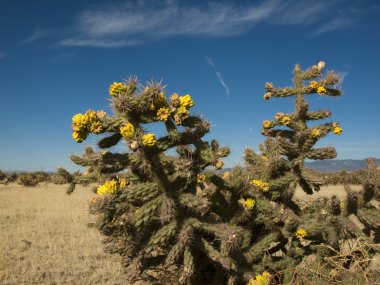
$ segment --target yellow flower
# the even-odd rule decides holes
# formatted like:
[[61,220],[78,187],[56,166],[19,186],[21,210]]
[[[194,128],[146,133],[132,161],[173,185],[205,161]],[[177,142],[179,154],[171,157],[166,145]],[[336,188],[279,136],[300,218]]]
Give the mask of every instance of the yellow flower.
[[78,143],[80,143],[84,141],[87,137],[87,133],[85,132],[80,132],[74,131],[72,134],[72,138]]
[[267,157],[263,155],[261,156],[262,160],[267,161],[269,161],[268,157]]
[[276,113],[275,116],[276,121],[277,120],[281,119],[284,115],[284,113]]
[[255,179],[251,181],[251,184],[257,187],[264,192],[268,191],[270,187],[270,184],[266,182],[264,182],[261,180],[255,180]]
[[101,110],[100,110],[96,112],[96,114],[98,118],[98,119],[102,120],[102,119],[106,118],[107,115],[105,111]]
[[184,120],[189,117],[189,111],[184,107],[179,107],[174,115],[174,119],[177,125],[178,123],[178,125],[182,124],[183,120]]
[[201,183],[205,181],[206,180],[206,176],[203,174],[198,174],[197,177],[197,183]]
[[116,177],[118,178],[119,188],[122,189],[126,187],[129,183],[130,182],[126,179],[124,178]]
[[251,278],[249,281],[248,285],[268,285],[270,281],[271,275],[267,272],[266,271],[261,274],[262,275],[257,275],[255,279]]
[[103,127],[101,122],[99,121],[95,121],[91,124],[90,129],[90,131],[95,134],[99,134],[99,133],[103,132]]
[[250,198],[249,198],[245,200],[244,205],[245,209],[250,210],[254,208],[256,201],[254,199]]
[[87,124],[90,124],[98,120],[97,113],[93,110],[89,110],[84,114],[85,118]]
[[218,160],[215,164],[215,168],[218,170],[223,168],[224,166],[224,162],[222,160]]
[[120,82],[114,82],[109,88],[109,94],[112,96],[114,96],[122,93],[127,91],[127,87],[122,83]]
[[73,116],[72,119],[73,125],[72,123],[72,128],[74,132],[82,132],[86,130],[87,129],[88,119],[85,115],[79,113]]
[[266,129],[269,129],[273,127],[273,125],[271,121],[267,120],[266,119],[263,123],[263,127]]
[[266,82],[265,84],[265,88],[269,91],[273,89],[273,84],[269,82]]
[[289,125],[291,121],[290,117],[286,116],[283,116],[281,120],[281,122],[282,124],[287,126],[288,125]]
[[311,81],[309,84],[309,88],[316,89],[318,88],[318,82],[316,81]]
[[120,128],[120,133],[125,139],[129,139],[133,138],[135,134],[135,130],[134,126],[130,123],[129,122],[124,125],[124,126]]
[[337,126],[336,128],[335,126],[333,130],[334,134],[339,135],[341,134],[343,130],[341,129],[343,128],[341,128]]
[[169,108],[163,107],[164,108],[160,108],[157,112],[157,118],[162,121],[166,121],[168,120],[170,116],[170,112]]
[[154,105],[158,107],[162,107],[162,106],[166,105],[167,102],[166,101],[165,93],[164,92],[160,92],[156,99],[154,101]]
[[306,237],[307,235],[307,234],[306,230],[305,230],[301,228],[296,231],[296,236],[298,239],[302,239]]
[[147,134],[143,135],[142,140],[142,144],[149,147],[155,146],[157,142],[154,134],[152,133]]
[[170,98],[170,101],[174,106],[178,106],[179,102],[179,95],[177,93],[173,93]]
[[156,109],[155,105],[152,103],[149,105],[149,110],[153,110],[152,111]]
[[325,87],[321,86],[320,85],[317,89],[317,93],[321,95],[326,94],[326,90],[327,91]]
[[311,134],[312,137],[316,139],[321,137],[321,130],[317,128],[313,128],[315,129],[312,129]]
[[230,176],[230,172],[229,171],[225,171],[223,174],[223,179],[228,179]]
[[325,62],[324,61],[320,61],[317,66],[319,69],[323,69],[325,66]]
[[269,92],[265,93],[263,97],[265,100],[269,100],[271,98],[271,94],[272,93]]
[[194,106],[194,103],[190,95],[188,93],[187,95],[180,97],[179,98],[179,105],[180,107],[184,107],[188,109],[189,108]]
[[115,194],[118,190],[118,183],[116,180],[112,180],[110,181],[106,181],[105,184],[102,185],[97,188],[97,194],[101,195],[110,194]]

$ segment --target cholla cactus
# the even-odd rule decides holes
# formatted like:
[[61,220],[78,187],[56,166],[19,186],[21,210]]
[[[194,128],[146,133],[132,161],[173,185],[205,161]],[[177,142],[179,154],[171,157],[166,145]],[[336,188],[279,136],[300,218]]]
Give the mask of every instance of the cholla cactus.
[[[305,99],[305,95],[314,94],[321,96],[340,96],[342,92],[335,87],[339,81],[339,76],[331,71],[322,77],[322,72],[325,65],[323,61],[305,70],[301,70],[300,66],[296,65],[294,71],[294,87],[275,88],[272,83],[266,83],[265,87],[267,91],[264,96],[265,101],[275,97],[295,97],[295,112],[287,114],[282,113],[278,113],[274,116],[274,120],[268,120],[263,122],[262,134],[268,137],[274,138],[279,147],[280,154],[286,156],[287,160],[291,163],[291,169],[296,181],[306,193],[310,194],[319,189],[319,183],[311,178],[306,176],[303,169],[305,159],[316,159],[318,160],[336,158],[336,152],[333,147],[313,148],[317,141],[331,132],[340,135],[342,130],[338,122],[327,123],[311,127],[308,126],[308,122],[327,118],[331,116],[331,112],[326,110],[314,111],[309,111],[309,105]],[[318,77],[320,81],[316,81]]]
[[[262,266],[255,267],[264,257],[266,252],[271,249],[280,233],[267,223],[276,216],[277,206],[267,201],[256,201],[254,194],[244,189],[236,189],[229,184],[227,175],[223,178],[216,173],[205,169],[210,166],[219,169],[224,168],[222,158],[229,154],[229,148],[220,147],[216,139],[209,143],[201,139],[209,131],[210,123],[189,113],[194,104],[190,95],[180,96],[174,93],[168,101],[161,85],[153,82],[138,92],[136,79],[131,79],[124,83],[114,83],[110,88],[111,101],[115,116],[98,116],[100,112],[88,111],[73,117],[73,138],[78,142],[83,141],[90,133],[94,133],[92,126],[96,122],[98,131],[108,134],[98,142],[99,148],[106,149],[123,142],[127,147],[124,153],[113,153],[107,150],[96,152],[88,148],[83,156],[71,156],[72,160],[79,165],[92,168],[87,177],[97,176],[103,182],[97,189],[98,196],[90,202],[91,212],[98,215],[97,227],[106,237],[107,251],[121,254],[129,282],[143,280],[159,284],[246,284],[256,275],[264,271]],[[162,136],[144,130],[144,125],[158,122],[164,123],[166,131]],[[73,179],[71,189],[81,180]],[[168,151],[174,148],[178,155],[172,155]]]

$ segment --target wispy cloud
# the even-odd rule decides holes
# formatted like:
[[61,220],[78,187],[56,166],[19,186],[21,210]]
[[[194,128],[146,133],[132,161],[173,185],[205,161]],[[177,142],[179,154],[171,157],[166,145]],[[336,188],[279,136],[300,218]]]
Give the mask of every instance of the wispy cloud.
[[208,57],[204,57],[207,63],[213,68],[218,79],[220,83],[223,87],[225,90],[226,95],[228,100],[230,99],[229,94],[230,96],[230,90],[228,86],[225,82],[223,78],[223,77],[220,72],[216,70],[216,66],[212,58]]
[[8,54],[5,52],[0,51],[0,59],[2,59],[6,58]]
[[[211,2],[201,5],[189,4],[179,1],[171,0],[160,2],[143,0],[127,2],[123,5],[113,6],[109,4],[97,5],[83,11],[79,14],[73,28],[73,34],[59,42],[64,46],[86,46],[107,48],[129,46],[179,35],[206,37],[224,37],[242,34],[259,24],[296,25],[304,25],[324,23],[329,14],[332,20],[335,16],[328,13],[340,0],[324,1],[300,0],[291,1],[281,0],[264,0],[260,2],[241,4],[230,2],[219,3]],[[329,31],[329,28],[322,25],[318,30],[318,34]],[[336,28],[343,28],[344,22],[335,23]],[[33,40],[41,34],[37,33],[29,39]],[[334,29],[330,27],[330,31]]]
[[67,46],[82,47],[86,46],[90,47],[111,48],[121,47],[132,46],[137,45],[142,43],[142,41],[134,40],[129,40],[131,41],[125,40],[103,39],[86,39],[74,38],[70,38],[68,39],[63,40],[59,43],[63,46]]
[[353,19],[348,17],[349,16],[343,16],[336,18],[329,21],[323,24],[319,27],[318,27],[316,31],[311,34],[314,36],[316,36],[324,33],[331,32],[338,30],[344,29],[352,25],[353,25],[354,21]]
[[52,32],[50,31],[52,30],[43,30],[39,28],[36,28],[31,35],[27,37],[21,41],[21,44],[24,45],[34,42],[42,38],[44,38],[50,36]]

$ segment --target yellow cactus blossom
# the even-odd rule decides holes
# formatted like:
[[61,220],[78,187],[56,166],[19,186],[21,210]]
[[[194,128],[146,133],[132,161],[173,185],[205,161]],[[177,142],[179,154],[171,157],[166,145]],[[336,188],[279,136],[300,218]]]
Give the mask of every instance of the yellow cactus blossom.
[[87,133],[85,132],[80,132],[74,131],[72,134],[72,138],[78,143],[80,143],[84,141],[87,137]]
[[270,183],[266,182],[264,182],[261,180],[257,180],[253,179],[251,182],[251,184],[257,187],[264,192],[268,191],[270,187]]
[[164,108],[160,108],[157,112],[157,118],[161,121],[167,121],[169,119],[170,115],[170,109],[166,107],[162,107]]
[[252,277],[249,281],[248,285],[268,285],[270,281],[271,276],[270,273],[269,273],[265,271],[261,275],[257,275],[254,280]]
[[124,126],[120,128],[120,134],[126,139],[130,139],[134,137],[135,135],[135,128],[131,123],[127,122]]
[[189,109],[189,108],[194,106],[194,103],[190,95],[188,93],[187,95],[179,97],[179,105],[180,107],[184,107],[188,109]]
[[324,61],[320,61],[317,66],[319,69],[323,69],[325,66],[325,62]]
[[266,82],[264,87],[269,91],[269,90],[273,89],[273,84],[269,82]]
[[149,110],[153,111],[157,108],[156,107],[152,102],[149,106]]
[[197,183],[201,183],[205,181],[206,180],[206,176],[203,174],[198,174],[197,177]]
[[173,93],[170,97],[170,102],[179,102],[179,95],[177,93]]
[[320,95],[326,94],[327,91],[325,87],[321,86],[320,85],[317,89],[317,93]]
[[97,113],[93,110],[89,110],[84,114],[87,124],[90,124],[96,121],[98,121]]
[[164,92],[160,92],[156,99],[154,101],[154,105],[158,107],[160,107],[166,105],[167,101],[166,100],[165,94]]
[[110,85],[109,89],[109,93],[111,96],[115,96],[122,93],[127,91],[127,87],[121,82],[114,82],[114,83]]
[[229,179],[231,175],[229,171],[225,171],[223,174],[223,179]]
[[281,119],[284,115],[284,113],[279,113],[281,112],[275,114],[275,119],[277,120]]
[[174,115],[174,119],[177,125],[178,123],[178,125],[182,124],[183,120],[184,120],[189,117],[189,111],[184,107],[179,107]]
[[283,116],[281,120],[281,122],[282,124],[287,126],[288,125],[289,125],[291,121],[290,117],[286,116]]
[[143,135],[142,140],[142,144],[145,146],[152,147],[156,145],[157,141],[154,134],[152,133],[147,134]]
[[268,93],[265,93],[263,97],[265,100],[269,100],[271,97],[272,96],[270,92],[266,92]]
[[110,181],[106,181],[105,184],[102,185],[97,188],[97,194],[102,195],[110,194],[114,194],[119,190],[118,183],[116,180],[112,180]]
[[82,114],[78,113],[72,117],[72,123],[73,121],[72,127],[73,131],[79,132],[83,131],[87,128],[87,124],[88,122],[86,116]]
[[317,81],[311,81],[309,84],[309,88],[316,89],[317,89],[319,85]]
[[302,239],[306,237],[307,235],[307,233],[305,229],[300,228],[300,230],[299,228],[296,232],[296,236],[298,239]]
[[118,180],[119,188],[122,189],[126,187],[128,184],[129,186],[129,181],[127,179],[118,177],[117,176]]
[[94,121],[90,126],[90,131],[95,134],[99,134],[103,132],[103,127],[101,122],[99,121]]
[[96,114],[98,118],[98,119],[102,120],[102,119],[106,118],[107,115],[105,111],[101,110],[100,110],[96,112]]
[[336,128],[335,126],[333,130],[334,134],[339,135],[343,132],[342,127],[341,129],[338,125]]
[[268,157],[267,157],[264,155],[261,156],[262,160],[267,161],[269,161]]
[[321,131],[321,130],[317,128],[313,128],[311,132],[311,136],[316,139],[321,137],[322,132]]
[[264,121],[263,122],[263,126],[265,129],[269,129],[273,127],[273,125],[271,121],[267,120],[266,120]]
[[224,166],[224,162],[222,160],[218,160],[215,164],[215,168],[218,170],[223,168]]
[[244,203],[244,208],[248,210],[252,210],[254,208],[256,201],[254,199],[250,198],[249,198],[245,200]]

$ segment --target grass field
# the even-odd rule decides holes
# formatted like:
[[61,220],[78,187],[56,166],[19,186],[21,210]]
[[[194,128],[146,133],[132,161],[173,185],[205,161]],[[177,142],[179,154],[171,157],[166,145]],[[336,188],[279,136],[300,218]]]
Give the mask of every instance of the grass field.
[[37,187],[28,188],[12,184],[7,186],[0,185],[0,230],[1,234],[0,247],[0,285],[36,284],[127,284],[123,279],[123,269],[119,263],[116,256],[103,253],[100,235],[96,229],[88,228],[87,224],[95,218],[87,212],[88,202],[94,195],[90,188],[79,187],[70,197],[65,194],[66,185],[60,186],[50,184],[46,185],[42,184]]
[[[0,230],[1,234],[0,251],[0,284],[74,284],[78,285],[99,284],[128,284],[123,279],[123,269],[117,260],[117,256],[103,253],[101,237],[96,229],[88,228],[87,224],[95,219],[87,211],[89,201],[95,194],[91,191],[91,187],[78,187],[72,195],[67,196],[65,192],[67,185],[59,186],[51,184],[41,184],[37,187],[28,188],[14,184],[6,186],[0,185]],[[323,187],[317,196],[330,196],[334,194],[341,198],[345,196],[343,185]],[[295,195],[300,198],[306,198],[298,188]]]

